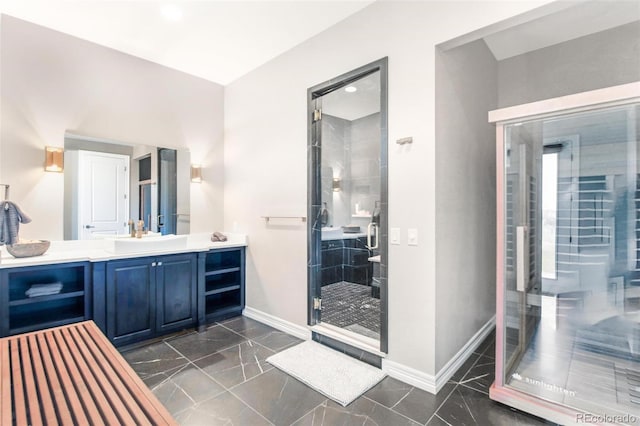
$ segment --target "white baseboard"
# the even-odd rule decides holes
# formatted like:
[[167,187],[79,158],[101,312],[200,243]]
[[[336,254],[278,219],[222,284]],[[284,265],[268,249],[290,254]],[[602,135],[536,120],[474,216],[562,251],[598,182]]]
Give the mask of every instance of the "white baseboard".
[[435,376],[423,372],[399,363],[386,359],[382,359],[382,370],[388,374],[389,376],[416,387],[430,393],[435,394],[437,393]]
[[449,361],[445,365],[436,375],[435,380],[436,388],[436,392],[440,390],[455,373],[479,346],[491,332],[494,328],[496,323],[496,317],[494,315]]
[[301,326],[253,308],[246,306],[243,311],[243,315],[247,317],[268,325],[274,328],[299,338],[305,340],[311,340],[311,331],[305,326]]
[[423,372],[399,363],[385,359],[382,360],[382,369],[390,376],[433,394],[438,392],[464,363],[491,332],[495,326],[495,315],[455,354],[435,376]]
[[[433,394],[438,392],[471,355],[491,332],[495,326],[495,315],[455,354],[435,376],[423,372],[403,364],[382,358],[382,370],[392,377]],[[243,315],[304,340],[311,340],[311,330],[305,326],[301,326],[272,315],[250,307],[245,307]]]

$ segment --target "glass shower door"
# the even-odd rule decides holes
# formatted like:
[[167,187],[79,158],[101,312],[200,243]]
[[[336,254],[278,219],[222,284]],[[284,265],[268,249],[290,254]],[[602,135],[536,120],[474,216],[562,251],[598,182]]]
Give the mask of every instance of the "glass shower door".
[[377,70],[355,79],[342,87],[315,98],[314,110],[322,112],[317,121],[320,128],[321,161],[319,169],[322,207],[320,220],[321,230],[321,255],[320,285],[316,293],[322,302],[322,310],[318,312],[318,321],[358,335],[370,340],[372,345],[379,346],[381,326],[380,287],[380,249],[384,242],[377,231],[380,227],[380,212],[379,203],[382,198],[381,147],[381,72]]
[[158,153],[158,229],[162,235],[172,234],[176,234],[177,223],[177,153],[174,149],[159,148]]
[[312,327],[313,339],[325,343],[323,336],[374,354],[387,351],[387,273],[388,267],[387,244],[388,215],[387,166],[387,58],[383,58],[308,89],[308,259],[308,322]]
[[503,159],[504,251],[501,335],[502,362],[497,373],[505,387],[614,423],[640,423],[640,187],[638,183],[638,103],[506,124],[503,128],[504,144]]

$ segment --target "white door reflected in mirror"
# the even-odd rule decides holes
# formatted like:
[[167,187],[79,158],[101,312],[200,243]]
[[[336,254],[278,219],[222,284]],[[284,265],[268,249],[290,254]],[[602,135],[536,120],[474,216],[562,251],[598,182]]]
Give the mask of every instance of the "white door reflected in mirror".
[[129,156],[124,155],[86,151],[77,151],[78,169],[78,206],[79,214],[77,222],[79,239],[93,239],[97,236],[123,234],[127,232],[127,223],[129,208],[129,198],[128,194],[129,180]]

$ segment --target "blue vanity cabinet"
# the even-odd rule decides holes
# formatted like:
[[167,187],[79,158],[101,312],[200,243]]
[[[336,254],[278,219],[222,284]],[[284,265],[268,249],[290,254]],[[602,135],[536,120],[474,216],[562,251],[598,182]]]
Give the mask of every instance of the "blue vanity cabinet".
[[106,265],[106,331],[107,337],[116,345],[136,342],[153,337],[155,333],[156,299],[155,258],[146,257],[125,260],[109,261]]
[[[91,302],[92,294],[91,287],[90,266],[89,262],[67,263],[0,269],[0,336],[7,336],[86,320],[91,318]],[[51,294],[39,293],[31,293],[39,285],[52,285],[60,288]]]
[[245,304],[245,247],[240,247],[222,249],[215,249],[199,254],[199,282],[198,313],[199,323],[202,324],[220,320],[241,314]]
[[157,297],[156,328],[159,333],[186,328],[194,325],[197,321],[197,262],[195,253],[181,255],[165,256],[158,258],[156,272],[156,293]]
[[[183,254],[110,261],[106,262],[106,272],[104,284],[105,307],[103,314],[97,308],[95,322],[105,331],[108,338],[117,346],[141,341],[171,331],[194,326],[197,321],[197,261],[196,254]],[[100,279],[100,266],[96,264],[94,272],[94,282]],[[101,287],[96,284],[96,306]]]

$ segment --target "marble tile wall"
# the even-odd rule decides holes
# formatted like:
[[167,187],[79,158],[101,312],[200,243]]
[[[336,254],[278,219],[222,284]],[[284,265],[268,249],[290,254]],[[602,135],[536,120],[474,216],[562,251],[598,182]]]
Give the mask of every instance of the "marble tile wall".
[[365,237],[350,239],[328,240],[322,242],[321,256],[322,260],[321,267],[321,285],[323,286],[342,281],[366,285],[370,285],[373,272],[373,266],[367,259],[372,256],[372,252],[366,247],[366,239]]
[[[322,202],[327,203],[327,207],[330,213],[329,226],[340,226],[350,224],[360,225],[364,229],[368,224],[376,202],[380,200],[381,183],[380,178],[380,146],[379,142],[380,128],[380,114],[377,113],[351,121],[325,114],[322,123],[322,156],[321,160],[322,176],[321,184],[322,192]],[[339,177],[341,181],[341,191],[335,193],[332,188],[332,181],[333,177]],[[361,210],[370,212],[368,216],[362,218],[354,217],[356,204]]]
[[[349,143],[351,130],[351,122],[340,118],[325,114],[322,120],[322,135],[321,158],[322,179],[321,180],[322,202],[326,204],[329,211],[329,221],[327,226],[342,226],[350,223],[350,204],[351,200],[349,187],[348,187],[351,174]],[[341,178],[342,191],[337,192],[333,191],[333,177]]]

